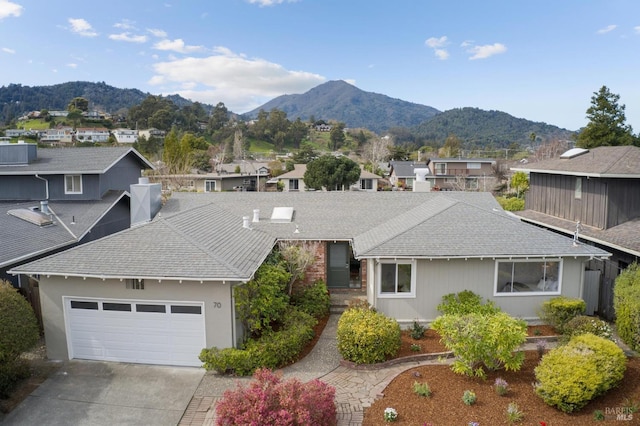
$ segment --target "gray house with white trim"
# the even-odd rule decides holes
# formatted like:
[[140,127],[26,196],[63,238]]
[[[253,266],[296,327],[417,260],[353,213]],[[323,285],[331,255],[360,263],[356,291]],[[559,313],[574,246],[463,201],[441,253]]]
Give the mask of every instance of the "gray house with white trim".
[[154,221],[16,268],[11,272],[39,277],[48,357],[54,359],[76,358],[172,365],[201,365],[197,357],[202,347],[234,347],[242,340],[243,331],[236,316],[232,289],[247,282],[280,240],[319,241],[315,264],[307,271],[308,279],[324,278],[331,292],[360,287],[373,307],[409,326],[414,320],[429,322],[438,316],[437,306],[445,294],[469,289],[492,301],[509,313],[534,322],[541,302],[557,295],[582,296],[586,262],[607,257],[607,252],[522,222],[502,210],[490,194],[457,192],[305,192],[257,193],[175,193]]

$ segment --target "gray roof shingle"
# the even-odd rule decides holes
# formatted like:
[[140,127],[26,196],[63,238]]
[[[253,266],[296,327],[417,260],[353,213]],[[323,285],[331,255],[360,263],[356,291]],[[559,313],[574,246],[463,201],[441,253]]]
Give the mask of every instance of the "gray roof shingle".
[[[531,256],[608,256],[605,251],[583,244],[574,246],[571,239],[523,222],[499,208],[494,198],[488,193],[337,192],[267,193],[222,193],[205,194],[175,193],[154,221],[14,269],[15,272],[87,276],[203,280],[248,280],[279,240],[351,240],[357,257],[411,257],[420,258]],[[274,207],[294,207],[294,217],[292,223],[272,223],[269,218]],[[260,222],[251,222],[251,229],[242,228],[242,217],[253,219],[253,209],[259,209]]]

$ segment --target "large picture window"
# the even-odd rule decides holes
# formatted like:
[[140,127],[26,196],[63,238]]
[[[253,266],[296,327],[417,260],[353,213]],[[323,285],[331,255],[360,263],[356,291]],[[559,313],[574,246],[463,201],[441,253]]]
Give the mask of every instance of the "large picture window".
[[82,175],[65,175],[65,194],[82,194]]
[[542,293],[547,294],[560,294],[562,269],[562,262],[559,258],[549,260],[522,260],[496,261],[496,295],[505,295],[517,293],[521,295],[527,293],[538,294]]
[[409,261],[381,262],[378,265],[378,297],[415,297],[415,262],[408,260]]

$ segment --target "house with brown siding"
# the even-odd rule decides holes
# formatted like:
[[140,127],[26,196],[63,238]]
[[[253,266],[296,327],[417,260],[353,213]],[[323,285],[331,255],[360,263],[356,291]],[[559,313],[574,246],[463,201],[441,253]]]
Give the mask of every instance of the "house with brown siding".
[[608,319],[613,319],[613,285],[619,273],[640,257],[640,176],[640,148],[633,146],[618,146],[587,149],[575,148],[566,152],[558,158],[541,161],[512,168],[513,171],[522,171],[529,175],[530,186],[525,199],[525,210],[517,213],[523,220],[573,237],[577,240],[602,248],[612,253],[612,257],[607,262],[594,262],[589,265],[589,272],[596,275],[597,295],[597,313]]

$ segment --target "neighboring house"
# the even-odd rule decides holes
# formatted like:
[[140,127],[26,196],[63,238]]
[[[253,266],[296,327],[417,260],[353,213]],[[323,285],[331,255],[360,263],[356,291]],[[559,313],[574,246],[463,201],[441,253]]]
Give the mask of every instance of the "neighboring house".
[[27,135],[28,134],[32,133],[33,132],[23,129],[7,129],[3,132],[5,136],[11,138],[15,138]]
[[75,134],[75,139],[79,142],[102,143],[107,142],[110,134],[108,128],[77,128]]
[[[272,179],[270,183],[281,181],[283,184],[283,192],[291,192],[306,191],[307,189],[303,179],[307,168],[307,164],[294,164],[294,170],[284,173]],[[378,190],[378,183],[380,176],[365,170],[361,166],[361,173],[358,182],[348,189],[353,190],[372,191],[374,192]]]
[[118,128],[111,131],[116,140],[120,144],[132,144],[138,142],[138,131],[136,130],[122,128]]
[[608,262],[590,262],[588,266],[595,280],[597,313],[610,321],[616,316],[613,307],[613,288],[617,275],[630,264],[637,261],[640,255],[640,148],[633,146],[600,147],[587,150],[578,148],[571,149],[558,158],[520,165],[511,170],[529,173],[530,188],[526,194],[525,210],[516,213],[526,221],[576,238],[613,253]]
[[151,129],[139,130],[138,132],[138,136],[139,138],[143,137],[147,139],[148,140],[152,137],[159,139],[163,139],[166,135],[165,131],[154,128],[149,128]]
[[496,161],[492,159],[482,158],[432,158],[428,166],[431,172],[432,187],[442,190],[462,190],[481,191],[485,192],[493,189],[495,183],[493,166],[494,168]]
[[142,169],[151,169],[152,165],[136,151],[130,148],[76,148],[40,149],[34,144],[19,143],[15,144],[0,144],[0,246],[0,279],[8,279],[28,296],[37,310],[39,305],[35,288],[38,283],[28,279],[22,281],[17,277],[5,273],[9,268],[49,254],[123,230],[130,226],[130,193],[132,184],[138,184]]
[[[170,175],[162,174],[149,176],[151,181],[161,183],[163,190],[170,191],[218,192],[225,191],[264,191],[266,183],[270,175],[270,171],[266,163],[248,162],[221,164],[217,166],[218,171],[211,173],[195,173]],[[240,170],[239,174],[236,170]]]
[[174,193],[153,221],[46,258],[13,268],[11,272],[39,278],[47,351],[49,359],[73,358],[173,365],[202,365],[197,356],[203,347],[234,347],[240,344],[244,334],[235,312],[233,289],[249,281],[279,241],[318,241],[315,264],[307,270],[306,280],[324,279],[331,291],[359,288],[376,309],[408,326],[415,320],[431,321],[438,316],[437,306],[446,294],[468,289],[491,301],[510,314],[534,321],[541,303],[555,296],[582,297],[586,261],[608,257],[608,252],[526,223],[503,211],[489,193],[447,192],[317,192],[191,194]]
[[393,188],[412,189],[416,174],[414,170],[416,168],[428,168],[428,162],[424,163],[412,161],[397,161],[393,160],[389,162],[389,181]]
[[40,135],[40,142],[46,144],[56,145],[61,144],[71,144],[73,141],[73,134],[74,136],[73,128],[69,126],[59,126],[52,129],[48,129]]

